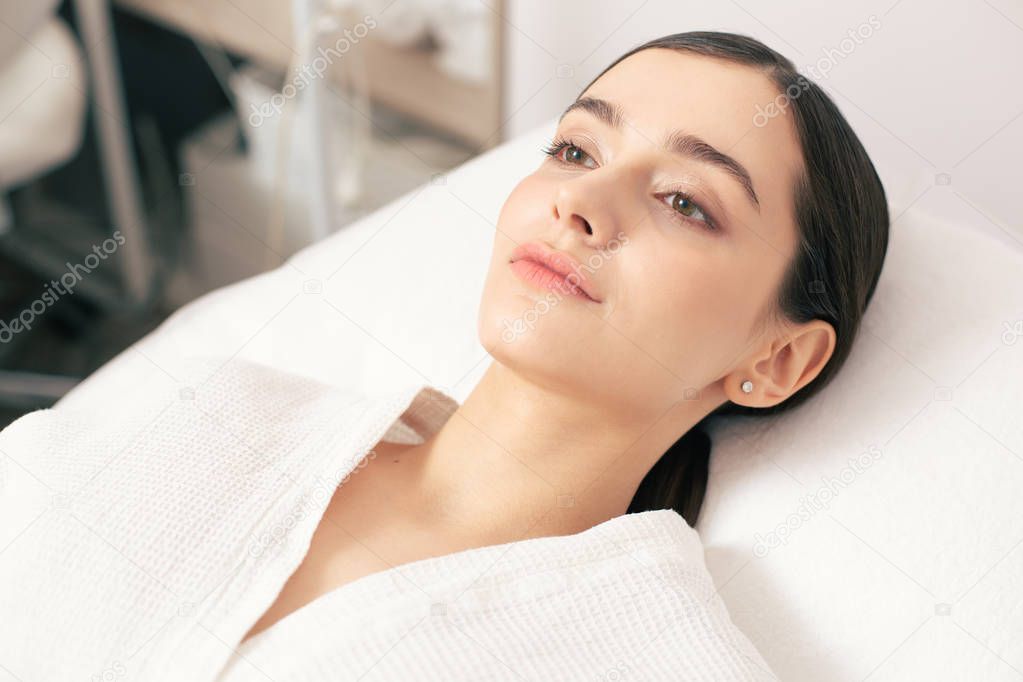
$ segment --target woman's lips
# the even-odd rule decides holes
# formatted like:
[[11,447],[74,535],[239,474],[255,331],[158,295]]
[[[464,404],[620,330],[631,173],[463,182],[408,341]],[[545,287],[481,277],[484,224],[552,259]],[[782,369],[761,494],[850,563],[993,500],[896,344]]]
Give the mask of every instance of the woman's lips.
[[513,253],[510,267],[519,278],[539,289],[554,291],[591,302],[600,303],[599,299],[589,293],[592,289],[584,279],[575,261],[568,255],[548,249],[535,242],[520,245]]

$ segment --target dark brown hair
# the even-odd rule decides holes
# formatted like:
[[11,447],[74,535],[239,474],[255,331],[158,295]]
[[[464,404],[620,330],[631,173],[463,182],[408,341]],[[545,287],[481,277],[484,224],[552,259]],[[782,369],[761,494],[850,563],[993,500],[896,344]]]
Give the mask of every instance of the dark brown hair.
[[866,308],[874,292],[888,246],[889,216],[884,188],[864,148],[836,105],[819,87],[798,72],[791,61],[751,37],[721,32],[687,32],[660,37],[632,49],[603,70],[584,90],[622,60],[644,49],[661,48],[682,51],[742,64],[757,69],[773,81],[791,112],[802,150],[804,170],[797,182],[793,199],[799,237],[798,249],[784,276],[773,308],[766,312],[800,323],[818,319],[831,323],[836,333],[836,346],[826,365],[812,381],[780,404],[767,408],[751,408],[726,401],[688,431],[659,459],[640,484],[627,512],[672,508],[695,526],[706,490],[711,441],[704,427],[707,420],[718,415],[737,414],[766,415],[793,408],[807,400],[829,383],[846,360]]

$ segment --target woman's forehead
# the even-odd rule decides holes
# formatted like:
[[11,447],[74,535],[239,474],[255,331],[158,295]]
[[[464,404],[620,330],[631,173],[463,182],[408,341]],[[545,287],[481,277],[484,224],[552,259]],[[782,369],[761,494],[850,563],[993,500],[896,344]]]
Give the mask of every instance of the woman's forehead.
[[754,67],[684,51],[651,47],[631,55],[610,69],[589,87],[584,94],[614,102],[622,110],[627,124],[639,132],[656,134],[681,128],[698,135],[717,147],[727,147],[772,150],[776,153],[791,152],[791,161],[798,161],[800,156],[790,108],[777,106],[780,94],[777,87],[766,74]]

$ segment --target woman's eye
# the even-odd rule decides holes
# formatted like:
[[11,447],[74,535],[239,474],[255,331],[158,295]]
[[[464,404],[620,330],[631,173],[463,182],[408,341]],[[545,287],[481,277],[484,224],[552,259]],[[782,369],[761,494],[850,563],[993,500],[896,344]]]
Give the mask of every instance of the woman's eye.
[[567,145],[563,151],[563,156],[566,161],[577,164],[581,163],[584,159],[588,159],[593,164],[582,163],[582,165],[589,167],[595,167],[595,163],[590,156],[580,148],[574,145]]
[[578,146],[570,142],[559,141],[555,143],[543,151],[560,162],[576,165],[581,165],[588,168],[596,168],[596,162],[584,151]]
[[699,206],[688,196],[680,192],[674,192],[664,196],[666,203],[675,211],[686,218],[706,223],[708,227],[713,227],[709,218]]

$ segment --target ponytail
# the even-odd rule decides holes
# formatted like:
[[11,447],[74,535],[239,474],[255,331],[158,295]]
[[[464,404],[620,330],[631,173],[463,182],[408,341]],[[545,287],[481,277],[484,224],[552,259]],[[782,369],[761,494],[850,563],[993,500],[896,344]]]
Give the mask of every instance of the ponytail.
[[698,518],[707,487],[709,462],[712,442],[701,421],[695,425],[673,444],[649,471],[640,484],[627,511],[633,513],[661,509],[673,509],[683,517],[690,527],[694,527]]

